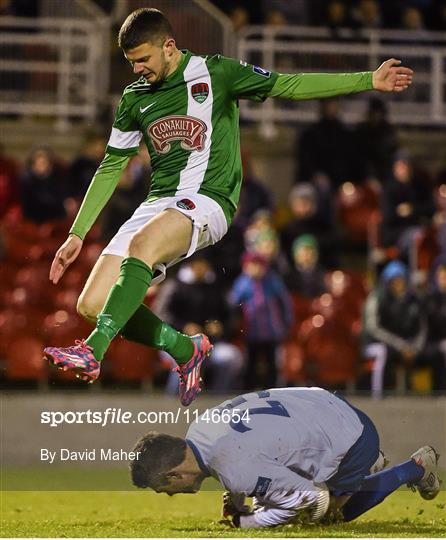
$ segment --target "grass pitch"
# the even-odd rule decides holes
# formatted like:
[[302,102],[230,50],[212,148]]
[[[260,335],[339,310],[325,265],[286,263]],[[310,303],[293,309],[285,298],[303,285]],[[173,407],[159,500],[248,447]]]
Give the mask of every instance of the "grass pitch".
[[[9,490],[1,492],[1,537],[238,537],[446,537],[446,492],[442,491],[434,501],[424,501],[416,494],[402,489],[388,497],[383,503],[352,523],[326,527],[311,525],[290,525],[261,530],[252,530],[229,529],[219,523],[221,497],[222,491],[217,487],[217,483],[207,480],[204,491],[194,495],[176,495],[172,497],[147,490],[138,490],[129,486],[129,491],[61,491],[64,482],[73,481],[83,475],[66,471],[63,475],[57,472],[57,483],[46,470],[47,490],[36,491],[36,485],[44,487],[42,471],[21,470],[20,475],[17,470],[2,474],[3,488]],[[105,476],[110,479],[108,490],[129,485],[127,471],[100,471],[91,469],[88,486],[103,486]]]

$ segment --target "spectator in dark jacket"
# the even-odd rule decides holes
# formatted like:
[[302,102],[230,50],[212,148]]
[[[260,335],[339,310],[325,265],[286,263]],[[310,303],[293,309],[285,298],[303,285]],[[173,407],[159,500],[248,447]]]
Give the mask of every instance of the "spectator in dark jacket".
[[425,362],[432,370],[432,389],[435,391],[444,391],[446,388],[446,283],[446,254],[438,256],[434,263],[431,271],[430,280],[430,288],[426,296],[425,308],[426,310],[428,330],[426,347],[424,352]]
[[222,291],[216,284],[215,274],[209,262],[202,253],[197,253],[182,265],[166,302],[165,310],[169,313],[168,320],[174,327],[186,333],[190,333],[188,327],[194,325],[200,332],[205,331],[207,322],[218,320],[225,326],[228,316],[228,308]]
[[356,160],[358,164],[358,180],[362,181],[374,179],[379,181],[382,184],[391,177],[392,169],[392,158],[397,150],[398,145],[397,132],[395,128],[387,119],[387,107],[385,102],[379,98],[371,98],[365,120],[356,126],[355,137],[357,148]]
[[353,166],[352,151],[353,138],[352,133],[342,122],[339,117],[339,100],[335,98],[328,98],[320,101],[320,121],[310,126],[303,132],[298,145],[297,151],[299,167],[299,181],[310,182],[317,173],[323,172],[328,176],[332,190],[336,190],[341,184],[348,180],[352,181],[352,176],[354,172]]
[[423,221],[429,221],[434,211],[432,192],[424,178],[418,174],[407,152],[400,150],[393,163],[393,177],[385,186],[382,194],[383,210],[383,242],[385,246],[398,246],[402,252],[406,252],[413,238]]
[[47,148],[38,148],[32,152],[28,160],[26,169],[20,178],[21,201],[23,212],[25,218],[39,224],[66,217],[66,211],[64,203],[66,195],[66,189],[65,178],[63,172],[56,162],[52,151]]
[[[277,376],[276,361],[276,348],[286,337],[291,328],[293,321],[292,306],[290,297],[282,280],[277,274],[270,270],[264,258],[257,253],[247,252],[242,257],[242,274],[236,279],[232,290],[231,299],[234,306],[240,306],[242,311],[244,328],[247,350],[247,368],[245,376],[245,389],[249,390],[259,387],[275,386]],[[258,372],[262,360],[265,367],[266,376],[261,377]]]
[[409,289],[407,267],[399,261],[391,261],[384,269],[381,276],[381,283],[369,295],[366,302],[363,326],[365,342],[365,356],[369,361],[372,396],[381,397],[384,389],[395,389],[396,368],[400,366],[406,370],[417,364],[425,345],[427,327],[422,304],[419,298]]
[[82,199],[86,192],[96,171],[100,164],[103,158],[106,144],[106,139],[100,135],[93,134],[87,137],[81,152],[74,160],[70,166],[68,171],[69,191],[70,196]]

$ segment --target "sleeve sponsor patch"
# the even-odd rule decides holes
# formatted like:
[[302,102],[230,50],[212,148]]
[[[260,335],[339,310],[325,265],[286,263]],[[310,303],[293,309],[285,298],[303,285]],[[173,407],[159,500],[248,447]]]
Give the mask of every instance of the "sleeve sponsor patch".
[[265,77],[268,78],[271,76],[271,72],[267,70],[257,66],[253,66],[253,72]]
[[264,497],[266,494],[270,485],[272,480],[270,478],[264,477],[259,476],[255,487],[252,494],[250,496]]

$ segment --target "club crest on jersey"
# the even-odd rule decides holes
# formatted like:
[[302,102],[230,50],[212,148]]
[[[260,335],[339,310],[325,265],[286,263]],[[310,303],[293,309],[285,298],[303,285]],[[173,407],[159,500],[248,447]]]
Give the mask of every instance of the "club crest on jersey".
[[147,130],[157,154],[167,154],[171,149],[171,143],[178,140],[182,149],[189,151],[204,151],[205,145],[207,125],[201,120],[192,116],[180,115],[172,115],[157,120],[149,125]]
[[183,199],[179,201],[177,201],[176,205],[180,208],[184,210],[194,210],[196,207],[195,203],[189,199]]
[[191,88],[191,92],[192,96],[197,102],[201,104],[202,103],[206,100],[209,94],[209,87],[207,83],[201,82],[203,83],[198,83],[194,84]]

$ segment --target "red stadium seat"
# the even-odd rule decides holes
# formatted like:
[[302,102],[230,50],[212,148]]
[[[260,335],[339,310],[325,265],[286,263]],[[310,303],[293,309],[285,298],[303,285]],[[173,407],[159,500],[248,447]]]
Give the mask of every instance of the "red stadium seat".
[[300,343],[302,344],[305,356],[304,366],[307,381],[317,385],[334,388],[353,384],[355,380],[357,361],[359,357],[359,346],[357,341],[345,328],[343,324],[334,318],[327,320],[319,313],[303,323],[299,337]]
[[53,298],[54,308],[57,310],[64,310],[68,312],[73,316],[79,317],[76,310],[77,302],[79,295],[79,290],[71,288],[62,289],[55,288],[53,294]]
[[377,218],[380,212],[379,203],[379,194],[376,190],[369,186],[357,186],[349,182],[345,182],[340,188],[337,197],[337,211],[340,222],[346,230],[347,236],[350,242],[356,244],[364,244],[367,242],[369,230],[369,223]]
[[13,288],[13,284],[19,267],[11,262],[9,261],[5,264],[0,265],[0,309],[8,307],[7,302],[7,293]]
[[46,316],[43,322],[43,333],[46,345],[49,345],[65,347],[73,345],[75,340],[86,338],[91,332],[93,327],[85,321],[78,315],[66,310],[61,309]]
[[302,384],[305,382],[304,361],[305,360],[303,348],[293,340],[288,340],[283,346],[281,350],[281,374],[286,384]]
[[293,309],[295,324],[295,329],[298,329],[301,323],[310,315],[311,311],[312,299],[308,298],[302,296],[297,293],[292,293],[291,297],[293,305]]
[[4,343],[15,337],[27,335],[40,338],[42,334],[42,322],[45,316],[45,312],[38,309],[30,308],[21,308],[17,306],[12,306],[0,312],[0,338]]
[[6,361],[6,375],[9,380],[30,380],[43,382],[47,380],[47,367],[46,363],[43,359],[43,342],[35,337],[27,336],[22,337],[17,337],[11,340],[5,357]]
[[114,381],[123,381],[146,382],[152,379],[158,359],[158,354],[155,350],[145,346],[122,339],[124,338],[117,337],[112,343],[106,354],[104,361],[109,375]]
[[38,233],[40,239],[45,241],[49,239],[57,240],[61,242],[65,241],[69,233],[70,228],[72,224],[72,220],[62,219],[64,220],[59,219],[40,225]]
[[438,240],[438,233],[437,229],[433,227],[429,227],[422,230],[415,240],[415,254],[416,258],[415,260],[416,268],[412,270],[421,271],[426,277],[430,269],[434,260],[440,254],[440,246]]

